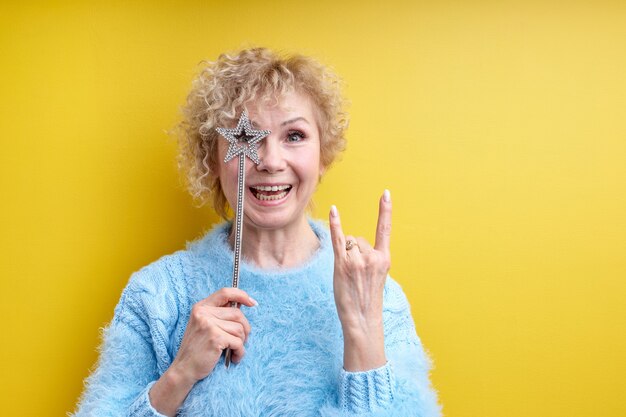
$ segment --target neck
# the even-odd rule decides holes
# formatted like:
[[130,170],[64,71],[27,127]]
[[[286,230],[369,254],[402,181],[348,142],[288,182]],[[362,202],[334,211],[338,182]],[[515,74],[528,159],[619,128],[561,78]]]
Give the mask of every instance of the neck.
[[[311,258],[315,251],[319,248],[320,244],[318,239],[304,215],[301,220],[295,223],[279,229],[265,229],[257,227],[244,221],[243,230],[244,241],[242,245],[242,257],[264,269],[289,268],[301,265]],[[229,241],[232,247],[234,243],[235,228],[234,224],[229,237]]]

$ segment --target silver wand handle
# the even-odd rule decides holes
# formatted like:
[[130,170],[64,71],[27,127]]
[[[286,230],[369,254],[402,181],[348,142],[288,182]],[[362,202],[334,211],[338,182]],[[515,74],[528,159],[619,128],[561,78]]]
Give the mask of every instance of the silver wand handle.
[[[253,128],[245,108],[240,117],[235,129],[216,127],[216,131],[221,135],[230,143],[224,161],[226,163],[236,156],[239,156],[238,186],[237,206],[235,213],[235,230],[234,255],[233,278],[232,287],[238,288],[239,274],[239,269],[241,257],[242,233],[245,181],[245,160],[247,156],[256,164],[260,164],[260,159],[258,155],[258,143],[264,138],[270,135],[271,131],[267,130],[258,130]],[[230,348],[225,350],[225,366],[228,368],[231,362],[231,357],[232,353]],[[231,307],[239,307],[238,303],[232,302]]]
[[[233,288],[238,288],[239,274],[239,267],[241,259],[242,229],[245,185],[245,162],[246,156],[240,153],[239,157],[238,184],[237,205],[235,215],[235,231],[234,254],[233,274],[232,285]],[[225,364],[226,368],[230,367],[232,350],[228,347],[225,351]],[[230,307],[240,307],[238,303],[232,302]]]

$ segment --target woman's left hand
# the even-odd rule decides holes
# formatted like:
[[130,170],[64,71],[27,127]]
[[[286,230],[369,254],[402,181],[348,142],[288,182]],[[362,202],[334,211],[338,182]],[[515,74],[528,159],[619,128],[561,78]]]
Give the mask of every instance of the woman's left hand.
[[390,263],[391,202],[389,193],[386,189],[379,203],[379,213],[374,248],[362,237],[344,236],[338,212],[333,205],[330,215],[330,229],[335,258],[334,269],[334,297],[344,336],[344,368],[348,371],[363,371],[383,366],[386,362],[384,350],[384,334],[382,314],[383,304],[383,291]]

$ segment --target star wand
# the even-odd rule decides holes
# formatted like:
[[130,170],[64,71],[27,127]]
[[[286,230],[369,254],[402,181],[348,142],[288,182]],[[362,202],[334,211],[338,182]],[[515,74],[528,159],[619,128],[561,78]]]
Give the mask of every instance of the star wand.
[[[217,132],[229,142],[229,146],[224,160],[225,164],[238,155],[239,159],[237,202],[237,206],[235,210],[235,231],[234,254],[232,287],[238,288],[239,280],[239,267],[241,259],[242,231],[242,225],[244,210],[245,176],[246,157],[249,157],[255,164],[259,164],[260,160],[258,154],[258,144],[261,140],[269,135],[272,132],[268,130],[257,130],[253,129],[246,110],[244,109],[240,117],[237,125],[234,129],[224,128],[216,128]],[[225,365],[227,369],[230,365],[232,352],[229,347],[225,352]],[[232,302],[231,307],[239,307],[238,303]]]

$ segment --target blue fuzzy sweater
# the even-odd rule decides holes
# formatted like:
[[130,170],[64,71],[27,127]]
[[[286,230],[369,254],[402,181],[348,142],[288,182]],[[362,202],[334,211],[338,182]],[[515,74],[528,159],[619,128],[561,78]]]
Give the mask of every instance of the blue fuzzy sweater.
[[[435,417],[441,413],[428,377],[430,363],[416,334],[407,299],[397,283],[388,277],[384,292],[384,312],[385,346],[388,363],[383,367],[365,372],[346,372],[343,368],[343,337],[333,298],[333,252],[329,233],[322,223],[310,222],[322,245],[309,262],[295,269],[267,271],[244,262],[240,271],[240,287],[260,303],[256,308],[242,307],[252,327],[242,362],[225,369],[222,358],[208,377],[195,384],[179,411],[180,416],[252,417],[257,416],[312,416],[327,417],[360,415],[386,417]],[[86,381],[86,386],[75,416],[162,416],[150,405],[148,393],[152,385],[167,369],[177,354],[193,305],[217,290],[231,285],[233,254],[227,242],[230,223],[222,223],[202,238],[188,245],[187,249],[164,257],[133,274],[116,308],[113,320],[105,330],[97,367]]]

